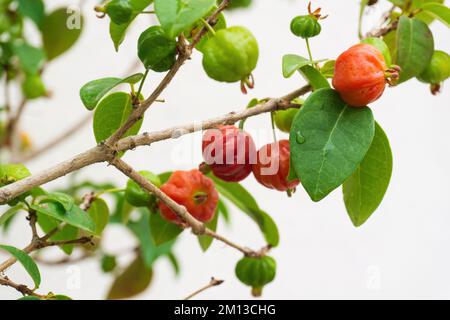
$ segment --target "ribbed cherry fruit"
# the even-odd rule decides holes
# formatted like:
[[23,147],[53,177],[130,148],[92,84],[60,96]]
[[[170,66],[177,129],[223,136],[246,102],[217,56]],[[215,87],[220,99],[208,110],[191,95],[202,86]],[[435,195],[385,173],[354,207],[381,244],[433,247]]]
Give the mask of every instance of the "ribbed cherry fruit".
[[232,125],[226,125],[218,128],[208,130],[204,133],[202,141],[202,147],[203,157],[207,165],[209,165],[215,176],[227,182],[239,182],[246,178],[252,171],[252,159],[254,163],[256,152],[256,148],[252,137],[247,133]]
[[351,106],[358,107],[362,107],[371,103],[380,98],[390,77],[397,78],[396,70],[388,69],[387,68],[383,54],[376,48],[371,45],[362,43],[353,46],[341,54],[336,61],[335,68],[335,72],[333,80],[333,86],[339,92],[342,99]]
[[253,167],[253,174],[258,182],[268,188],[280,191],[290,191],[295,189],[295,187],[301,182],[298,180],[287,181],[290,167],[290,146],[288,140],[281,140],[275,143],[265,145],[257,152],[257,163]]
[[[218,202],[219,197],[212,180],[204,175],[198,170],[195,169],[190,171],[177,171],[173,172],[168,181],[161,186],[161,190],[168,196],[177,203],[185,207],[193,217],[202,222],[208,222],[214,217]],[[169,221],[181,224],[183,221],[166,205],[160,200],[159,207],[162,217]]]

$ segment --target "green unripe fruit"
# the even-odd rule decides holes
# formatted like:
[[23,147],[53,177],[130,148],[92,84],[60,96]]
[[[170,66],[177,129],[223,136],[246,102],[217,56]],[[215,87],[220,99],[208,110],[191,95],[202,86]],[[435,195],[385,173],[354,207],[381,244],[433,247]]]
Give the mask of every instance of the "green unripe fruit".
[[235,272],[238,279],[243,283],[251,287],[252,287],[252,294],[255,296],[261,296],[263,287],[274,280],[276,273],[276,261],[272,258],[268,256],[265,256],[260,258],[255,258],[245,257],[238,262],[236,266]]
[[107,4],[105,8],[106,12],[110,17],[112,21],[116,24],[124,24],[130,22],[133,14],[133,8],[128,0],[113,0]]
[[317,19],[313,16],[309,15],[303,16],[298,16],[294,18],[291,22],[290,28],[292,33],[297,36],[305,39],[314,37],[320,34],[321,30],[321,26]]
[[276,127],[283,132],[290,133],[292,123],[294,118],[299,110],[294,108],[291,108],[286,110],[282,110],[274,112],[274,119]]
[[176,40],[169,37],[160,26],[152,26],[143,32],[140,36],[138,42],[138,56],[146,68],[158,72],[163,72],[167,71],[172,67],[176,60],[177,50],[177,44]]
[[256,67],[259,56],[259,50],[257,41],[250,31],[243,27],[233,27],[225,29],[219,30],[214,37],[210,37],[202,49],[203,53],[203,65],[204,69],[210,78],[222,82],[227,82],[231,83],[240,81],[249,77],[252,72]]
[[450,77],[450,57],[447,53],[442,51],[436,50],[433,54],[430,64],[426,68],[417,78],[421,81],[426,83],[433,84],[438,84],[444,81]]
[[26,98],[31,99],[35,99],[46,95],[47,94],[45,86],[40,76],[38,75],[27,75],[22,84],[22,91]]
[[[137,183],[130,179],[127,183],[127,186],[125,192],[125,197],[128,203],[129,203],[133,206],[138,207],[144,207],[153,206],[156,201],[156,197],[150,194],[145,190],[140,187]],[[139,173],[150,182],[159,188],[161,186],[161,182],[158,176],[148,171],[140,171]]]

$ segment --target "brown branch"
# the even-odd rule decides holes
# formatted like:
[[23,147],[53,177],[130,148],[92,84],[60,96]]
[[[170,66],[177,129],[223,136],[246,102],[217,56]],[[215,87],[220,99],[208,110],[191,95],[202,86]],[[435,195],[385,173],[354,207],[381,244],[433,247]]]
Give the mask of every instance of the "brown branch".
[[10,287],[18,291],[24,295],[25,296],[32,296],[40,298],[45,298],[45,296],[36,293],[31,289],[25,285],[22,284],[18,284],[12,281],[7,277],[0,277],[0,285]]
[[289,104],[292,100],[311,91],[311,86],[305,86],[280,98],[270,100],[252,108],[236,113],[227,114],[220,117],[207,120],[202,123],[203,128],[195,124],[174,127],[164,130],[123,139],[118,142],[115,150],[104,144],[99,145],[53,167],[24,179],[0,188],[0,205],[4,204],[25,192],[75,171],[92,164],[107,161],[114,157],[115,152],[129,149],[133,149],[137,146],[146,145],[158,141],[169,139],[176,135],[189,133],[218,126],[222,124],[230,123],[234,123],[240,120],[267,112],[294,107],[300,107],[297,105]]
[[157,187],[146,179],[124,161],[119,158],[114,158],[110,163],[127,176],[133,180],[145,190],[150,193],[155,195],[158,199],[168,206],[178,217],[189,225],[195,235],[206,235],[214,238],[238,250],[247,256],[259,256],[259,253],[250,249],[237,244],[229,240],[206,227],[203,223],[196,219],[189,213],[185,207],[180,205],[169,197]]
[[213,287],[221,285],[224,281],[225,280],[219,280],[212,277],[208,285],[205,286],[197,290],[185,298],[184,300],[188,300],[209,289]]

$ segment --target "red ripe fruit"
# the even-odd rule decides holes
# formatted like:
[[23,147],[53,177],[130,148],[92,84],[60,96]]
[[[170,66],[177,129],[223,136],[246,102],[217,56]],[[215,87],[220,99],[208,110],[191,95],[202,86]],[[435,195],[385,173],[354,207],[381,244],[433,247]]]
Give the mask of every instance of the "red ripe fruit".
[[257,158],[257,162],[253,167],[253,173],[257,181],[266,187],[271,189],[275,189],[279,191],[286,191],[293,190],[301,182],[298,180],[288,181],[287,179],[290,167],[290,146],[288,140],[281,140],[275,143],[265,145],[258,151]]
[[202,149],[203,157],[207,165],[209,165],[215,176],[227,182],[239,182],[246,178],[252,171],[252,160],[256,153],[256,148],[252,137],[247,133],[232,125],[221,126],[217,129],[211,129],[206,131],[203,136],[202,143]]
[[349,105],[356,107],[361,107],[365,106],[381,97],[384,91],[386,83],[386,77],[385,72],[387,68],[383,54],[378,49],[371,45],[367,44],[358,44],[353,46],[341,54],[336,61],[335,68],[335,72],[333,80],[333,86],[339,92],[342,99]]
[[[202,222],[208,222],[213,218],[217,207],[219,197],[212,180],[205,176],[199,171],[195,169],[190,171],[175,171],[166,183],[161,186],[161,191],[162,191],[173,200],[186,208],[193,217]],[[177,223],[181,223],[183,222],[167,205],[160,201],[159,208],[162,216],[167,220]]]

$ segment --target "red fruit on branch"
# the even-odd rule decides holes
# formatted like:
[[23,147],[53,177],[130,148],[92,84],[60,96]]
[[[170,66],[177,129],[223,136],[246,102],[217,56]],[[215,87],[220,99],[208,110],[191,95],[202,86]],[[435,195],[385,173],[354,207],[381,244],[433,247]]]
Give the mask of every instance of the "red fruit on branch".
[[381,97],[384,91],[389,76],[395,79],[395,70],[390,70],[393,72],[388,72],[384,57],[378,49],[371,45],[362,43],[353,46],[341,54],[336,61],[335,68],[335,72],[333,80],[333,86],[339,92],[342,99],[348,104],[352,106],[359,107],[365,106]]
[[275,189],[279,191],[285,191],[294,190],[295,188],[300,182],[299,180],[288,181],[288,177],[290,166],[290,146],[288,140],[281,140],[275,143],[265,145],[257,152],[257,162],[253,167],[253,173],[257,181],[266,187],[271,189]]
[[232,125],[227,125],[214,129],[208,130],[204,133],[202,141],[202,147],[203,157],[207,165],[209,165],[215,176],[227,182],[239,182],[246,178],[252,171],[252,165],[255,161],[256,149],[253,139],[249,134]]
[[[173,200],[186,208],[193,217],[202,222],[208,222],[213,218],[216,211],[219,196],[211,179],[205,176],[199,171],[195,169],[190,171],[175,171],[166,183],[161,186],[161,191],[162,191]],[[160,201],[159,208],[162,216],[167,220],[177,223],[184,223],[167,205]]]

